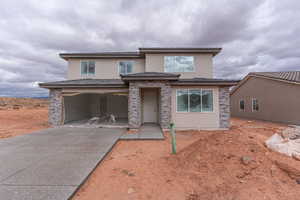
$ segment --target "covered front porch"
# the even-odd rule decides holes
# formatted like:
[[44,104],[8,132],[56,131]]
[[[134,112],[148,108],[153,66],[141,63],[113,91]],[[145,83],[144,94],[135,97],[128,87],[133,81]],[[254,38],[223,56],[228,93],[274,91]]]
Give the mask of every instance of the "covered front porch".
[[137,129],[143,124],[151,123],[155,123],[159,125],[162,129],[169,129],[171,118],[171,98],[172,92],[171,85],[171,81],[178,79],[179,75],[175,74],[163,73],[145,72],[145,73],[126,75],[122,76],[122,80],[129,84],[128,109],[128,121],[130,129]]

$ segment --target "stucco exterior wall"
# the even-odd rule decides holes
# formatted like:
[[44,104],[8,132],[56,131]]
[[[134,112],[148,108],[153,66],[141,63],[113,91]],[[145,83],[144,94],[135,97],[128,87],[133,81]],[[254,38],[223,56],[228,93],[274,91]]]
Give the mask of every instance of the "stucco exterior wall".
[[80,62],[81,64],[81,59],[69,59],[68,64],[68,73],[67,78],[70,79],[80,79],[88,77],[88,78],[103,79],[118,79],[120,78],[118,70],[119,62],[122,61],[128,61],[126,60],[134,61],[133,68],[133,73],[145,72],[145,59],[140,58],[140,59],[133,58],[131,59],[119,59],[115,58],[117,59],[90,59],[95,61],[96,68],[95,69],[95,75],[91,76],[82,76],[81,73],[81,67]]
[[211,78],[213,77],[213,58],[212,54],[146,54],[145,71],[154,72],[164,72],[164,56],[172,56],[176,55],[185,56],[194,56],[195,72],[187,72],[181,73],[180,79],[181,78],[192,78],[196,77]]
[[[194,130],[203,129],[216,129],[220,128],[220,124],[219,119],[220,121],[219,110],[219,88],[217,87],[204,87],[194,86],[190,86],[188,87],[172,87],[172,98],[171,117],[171,121],[176,124],[175,125],[176,129],[196,129]],[[213,112],[177,112],[176,109],[176,90],[181,89],[192,89],[190,88],[205,89],[212,89],[213,91]]]
[[[145,72],[164,72],[164,56],[179,55],[194,56],[195,72],[187,72],[181,73],[181,78],[191,78],[198,77],[213,78],[213,58],[212,54],[181,54],[175,53],[177,54],[146,54],[146,58],[139,58],[117,59],[119,58],[111,59],[89,59],[91,60],[95,60],[96,67],[95,71],[95,75],[85,76],[81,76],[81,68],[80,63],[82,59],[77,59],[73,58],[68,60],[68,71],[67,78],[70,79],[94,78],[101,79],[118,79],[120,78],[118,70],[118,65],[120,61],[134,61],[133,69],[133,73]],[[83,60],[89,60],[88,58]]]
[[[231,95],[231,110],[232,116],[253,119],[264,120],[276,122],[281,122],[291,124],[300,124],[300,85],[293,84],[279,81],[256,77],[250,77],[246,82]],[[259,107],[259,111],[252,112],[252,98],[258,99]],[[244,99],[245,103],[245,111],[240,111],[239,106],[239,100]]]

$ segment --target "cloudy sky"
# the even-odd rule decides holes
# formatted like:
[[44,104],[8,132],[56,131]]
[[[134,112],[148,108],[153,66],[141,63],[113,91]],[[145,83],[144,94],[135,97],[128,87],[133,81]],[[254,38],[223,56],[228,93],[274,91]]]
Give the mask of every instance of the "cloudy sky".
[[180,0],[87,0],[0,0],[0,96],[47,96],[47,90],[38,88],[36,83],[65,79],[67,63],[58,57],[59,52],[81,52],[127,50],[134,51],[139,47],[183,46],[223,47],[222,53],[215,57],[214,64],[215,77],[230,78],[236,79],[241,78],[251,71],[279,71],[300,70],[300,2],[296,0],[287,0],[283,1],[273,0]]

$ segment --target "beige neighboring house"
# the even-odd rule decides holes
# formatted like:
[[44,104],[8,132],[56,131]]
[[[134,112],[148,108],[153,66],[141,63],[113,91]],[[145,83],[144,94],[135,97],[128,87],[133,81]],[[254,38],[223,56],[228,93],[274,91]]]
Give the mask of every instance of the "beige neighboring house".
[[290,72],[265,72],[249,73],[231,92],[231,110],[232,116],[252,119],[265,120],[269,121],[300,125],[300,71],[292,71]]
[[230,112],[229,97],[229,88],[237,84],[237,81],[213,78],[213,57],[219,53],[222,48],[139,48],[138,52],[112,52],[90,53],[63,53],[59,56],[68,62],[68,80],[40,84],[40,87],[50,89],[49,123],[55,126],[85,120],[95,117],[103,117],[113,114],[116,119],[116,124],[121,123],[125,124],[132,129],[136,129],[145,123],[155,123],[160,125],[162,129],[168,129],[171,122],[174,122],[177,129],[225,129],[229,127]]

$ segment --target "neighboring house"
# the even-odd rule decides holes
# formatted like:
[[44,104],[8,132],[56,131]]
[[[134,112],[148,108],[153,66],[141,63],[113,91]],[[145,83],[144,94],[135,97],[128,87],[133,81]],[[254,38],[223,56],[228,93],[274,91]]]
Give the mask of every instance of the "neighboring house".
[[213,57],[220,52],[221,48],[139,48],[139,52],[113,52],[91,53],[63,53],[59,56],[68,62],[68,80],[48,83],[41,83],[40,87],[50,89],[49,123],[55,126],[78,120],[86,119],[91,117],[112,114],[120,121],[126,121],[131,129],[139,128],[144,123],[157,123],[164,129],[168,129],[170,123],[174,122],[177,129],[219,129],[228,128],[230,124],[229,88],[238,83],[236,81],[213,78]]
[[249,73],[231,92],[231,112],[233,117],[239,117],[277,122],[281,122],[291,124],[300,124],[300,71],[294,71],[290,72],[265,72]]

